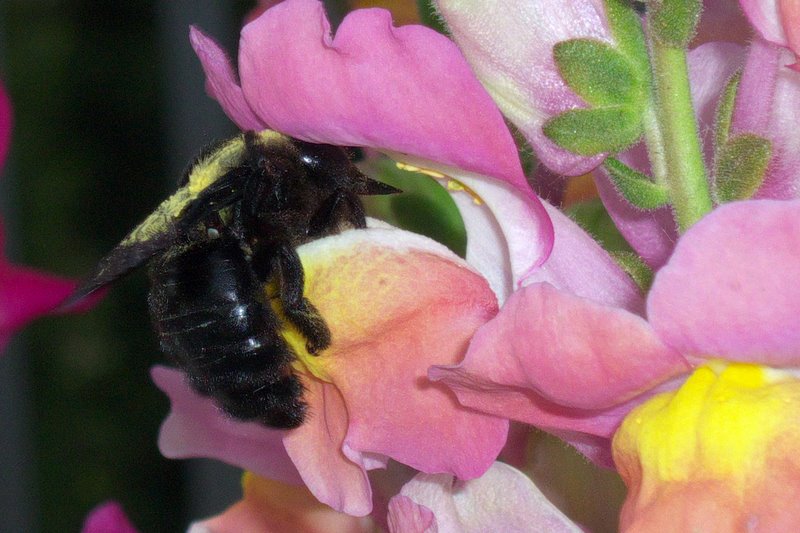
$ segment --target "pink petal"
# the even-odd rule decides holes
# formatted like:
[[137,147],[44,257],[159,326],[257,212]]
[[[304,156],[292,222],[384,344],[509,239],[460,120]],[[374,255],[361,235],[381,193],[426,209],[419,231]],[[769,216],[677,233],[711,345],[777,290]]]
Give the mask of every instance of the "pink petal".
[[0,83],[0,169],[2,169],[4,163],[10,146],[11,132],[13,119],[11,103],[3,85]]
[[[420,474],[404,486],[400,494],[390,501],[390,532],[417,531],[423,532],[432,531],[475,533],[489,531],[540,532],[581,532],[581,528],[574,524],[551,503],[528,477],[512,467],[499,462],[494,464],[482,477],[468,481],[460,481],[447,474],[434,475]],[[409,505],[409,500],[416,505],[416,510]],[[432,514],[435,521],[428,519],[428,513]]]
[[496,318],[481,328],[473,338],[466,356],[460,365],[432,367],[429,373],[431,379],[443,382],[453,388],[463,404],[481,411],[528,423],[552,432],[580,432],[608,438],[628,411],[659,388],[672,387],[671,380],[687,371],[688,365],[678,354],[662,344],[643,319],[626,311],[606,306],[556,290],[546,283],[528,286],[514,293]]
[[554,207],[544,203],[547,212],[554,225],[554,248],[544,265],[525,278],[524,285],[546,282],[565,292],[611,306],[622,308],[634,313],[642,314],[644,310],[644,301],[639,289],[632,280],[597,242],[574,222]]
[[[74,281],[54,276],[32,269],[20,267],[9,263],[0,255],[0,352],[4,348],[15,332],[21,329],[31,321],[55,310],[58,306],[72,291],[76,285]],[[2,224],[0,222],[0,254],[4,248],[4,238]],[[84,305],[69,311],[84,311],[88,306]],[[87,304],[92,305],[97,300],[93,300]]]
[[416,503],[409,497],[402,495],[397,495],[391,499],[389,504],[388,519],[389,531],[393,533],[438,533],[439,530],[433,512],[425,506]]
[[772,156],[762,185],[755,197],[762,198],[793,199],[797,197],[800,184],[800,174],[797,170],[800,165],[800,136],[791,110],[800,109],[800,74],[782,67],[790,61],[790,53],[757,38],[751,45],[737,96],[732,125],[732,133],[753,133],[769,139],[772,144]]
[[302,483],[300,476],[286,452],[282,440],[286,432],[267,428],[261,424],[239,422],[225,415],[210,399],[199,396],[190,389],[182,372],[165,367],[157,366],[151,370],[152,381],[169,397],[172,404],[172,411],[162,424],[158,444],[162,454],[169,458],[207,457],[217,459],[253,472],[261,476],[294,484]]
[[770,111],[773,105],[773,98],[780,54],[780,48],[756,38],[751,45],[736,98],[733,120],[731,127],[734,132],[742,133],[746,132],[764,135],[768,127]]
[[688,366],[681,357],[659,341],[645,320],[626,311],[597,303],[557,290],[548,284],[542,283],[528,286],[514,293],[497,317],[478,330],[472,340],[464,361],[459,367],[494,383],[531,390],[547,401],[570,407],[589,410],[613,407],[687,370]]
[[427,368],[436,363],[453,364],[460,360],[474,331],[497,313],[496,299],[485,281],[464,262],[441,245],[417,235],[395,229],[373,228],[345,233],[298,248],[306,273],[306,294],[329,324],[334,342],[318,361],[341,394],[350,420],[343,450],[349,454],[371,453],[386,456],[419,470],[430,472],[450,472],[464,479],[478,476],[489,467],[506,440],[508,421],[462,408],[447,387],[427,381]]
[[[614,223],[628,243],[651,269],[658,269],[667,261],[677,239],[678,234],[672,210],[669,206],[653,210],[645,211],[632,206],[618,191],[605,170],[601,168],[593,173],[600,197]],[[643,145],[630,149],[620,159],[631,167],[644,172],[649,170]],[[645,164],[632,164],[632,160],[645,161]]]
[[81,529],[82,533],[138,533],[129,520],[120,504],[114,501],[109,501],[95,507],[88,515]]
[[451,33],[479,78],[505,114],[525,135],[542,163],[557,173],[568,175],[579,175],[597,166],[605,156],[582,157],[560,148],[543,134],[542,126],[548,119],[569,109],[585,107],[584,103],[563,81],[553,60],[552,49],[556,42],[574,38],[592,38],[611,43],[611,36],[606,22],[603,4],[600,0],[575,0],[568,2],[555,2],[547,0],[530,0],[523,2],[500,3],[471,0],[438,0],[436,4]]
[[[520,189],[488,177],[412,157],[406,157],[403,162],[444,175],[440,182],[451,194],[458,208],[465,226],[467,237],[466,259],[469,264],[481,273],[497,296],[500,304],[533,271],[546,260],[553,247],[553,228],[550,218],[541,201],[528,187]],[[388,153],[389,157],[400,158],[398,154]]]
[[[763,198],[792,199],[800,197],[800,146],[800,131],[797,127],[796,114],[791,111],[800,109],[800,73],[782,67],[777,73],[767,136],[772,142],[773,155],[762,186],[755,197]],[[780,64],[785,64],[788,60],[789,52],[782,51]]]
[[753,30],[737,2],[729,0],[703,0],[703,11],[697,29],[697,34],[690,45],[690,49],[707,42],[720,41],[732,42],[742,45],[747,45],[752,38]]
[[392,27],[390,12],[378,9],[356,10],[344,19],[333,38],[321,3],[315,0],[287,0],[269,10],[242,30],[239,64],[244,96],[261,121],[286,134],[314,142],[373,147],[384,151],[403,152],[456,167],[504,179],[519,188],[525,185],[514,142],[497,107],[474,76],[455,45],[437,32],[421,26]]
[[286,434],[284,441],[287,452],[294,462],[304,481],[316,498],[336,510],[355,516],[365,516],[372,511],[372,494],[364,460],[356,454],[346,454],[343,445],[348,427],[348,414],[342,395],[335,386],[312,378],[303,381],[306,388],[304,398],[312,409],[304,425]]
[[206,36],[201,30],[193,26],[190,29],[190,42],[203,67],[207,80],[207,90],[210,95],[219,102],[227,116],[243,130],[263,130],[269,126],[255,114],[246,101],[229,59],[226,54],[214,40]]
[[800,304],[800,207],[800,201],[779,201],[758,200],[723,205],[696,224],[681,238],[669,263],[658,273],[648,300],[648,316],[659,336],[673,348],[693,358],[721,358],[738,361],[752,361],[774,366],[797,366],[800,361],[800,330],[796,327]]
[[781,21],[779,10],[779,6],[780,0],[738,0],[745,14],[751,23],[762,36],[766,40],[782,46],[786,46],[787,40]]

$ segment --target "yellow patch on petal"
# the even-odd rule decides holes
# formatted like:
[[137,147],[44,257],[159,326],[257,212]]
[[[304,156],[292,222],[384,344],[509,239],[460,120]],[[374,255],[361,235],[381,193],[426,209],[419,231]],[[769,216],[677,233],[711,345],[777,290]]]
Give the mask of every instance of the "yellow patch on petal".
[[[787,372],[755,365],[714,362],[695,371],[679,390],[655,396],[632,411],[625,419],[613,440],[614,459],[630,491],[623,517],[625,523],[663,524],[669,522],[669,514],[684,513],[683,520],[692,514],[684,511],[691,507],[696,515],[713,523],[713,514],[738,509],[730,519],[752,520],[755,516],[764,524],[776,518],[772,514],[776,491],[794,495],[800,494],[800,458],[796,453],[800,446],[800,381]],[[682,525],[697,527],[696,517]],[[776,488],[774,484],[781,477],[789,479]],[[699,514],[694,511],[702,508],[709,511]]]
[[[277,291],[276,283],[273,281],[266,286],[266,293],[272,309],[278,318],[281,325],[281,334],[289,346],[298,358],[292,364],[295,371],[301,373],[309,373],[318,379],[328,382],[332,381],[321,362],[321,357],[324,351],[318,354],[313,355],[307,350],[306,345],[307,340],[291,322],[286,319]],[[309,285],[307,272],[305,286]],[[306,294],[305,287],[304,294]]]

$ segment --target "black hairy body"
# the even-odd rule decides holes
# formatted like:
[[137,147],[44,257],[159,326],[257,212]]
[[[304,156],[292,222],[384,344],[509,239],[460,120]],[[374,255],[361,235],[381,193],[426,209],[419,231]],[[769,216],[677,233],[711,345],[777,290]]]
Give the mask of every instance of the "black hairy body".
[[330,332],[322,316],[303,295],[304,277],[302,265],[295,249],[303,243],[350,228],[363,228],[366,220],[358,194],[385,194],[397,191],[358,172],[341,148],[303,142],[271,132],[248,133],[204,150],[180,180],[179,190],[99,264],[95,274],[71,298],[74,302],[145,262],[150,264],[149,310],[163,352],[186,372],[192,389],[213,399],[222,410],[239,420],[255,420],[272,427],[291,428],[301,425],[306,413],[302,384],[291,368],[296,356],[279,331],[283,325],[273,309],[265,287],[271,283],[284,317],[305,337],[307,350],[313,355],[330,346]]

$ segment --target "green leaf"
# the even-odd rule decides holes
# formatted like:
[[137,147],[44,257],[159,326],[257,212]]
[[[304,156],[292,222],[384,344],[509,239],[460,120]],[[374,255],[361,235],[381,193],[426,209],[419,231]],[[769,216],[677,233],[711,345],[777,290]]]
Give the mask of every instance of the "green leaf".
[[620,251],[613,251],[609,253],[620,266],[633,280],[641,290],[643,294],[646,294],[652,284],[654,275],[652,271],[643,261],[638,255],[632,252]]
[[623,150],[637,141],[641,135],[641,114],[639,110],[632,110],[627,107],[605,107],[589,109],[575,109],[567,111],[549,120],[543,127],[543,131],[546,136],[558,145],[579,155],[590,156],[605,152],[611,152],[615,153]]
[[620,233],[601,201],[597,197],[589,200],[570,205],[565,211],[567,215],[586,231],[606,250],[610,252],[619,251],[633,252],[631,247]]
[[630,204],[643,210],[653,210],[668,204],[669,200],[669,192],[667,188],[654,183],[646,175],[631,168],[615,158],[606,158],[604,165],[617,189]]
[[565,83],[590,105],[600,107],[607,106],[628,105],[639,102],[644,94],[643,85],[627,58],[620,52],[608,44],[594,39],[574,39],[556,43],[553,52],[555,62]]
[[715,116],[715,142],[717,154],[720,152],[728,141],[737,91],[741,77],[741,70],[738,70],[727,83],[720,97]]
[[696,28],[702,9],[702,0],[652,0],[647,3],[647,14],[651,33],[658,42],[665,46],[676,48],[686,48],[695,35]]
[[373,168],[366,169],[368,173],[383,182],[401,189],[402,193],[390,195],[361,196],[366,210],[369,215],[406,230],[425,235],[443,244],[463,258],[466,252],[466,231],[458,209],[449,193],[432,178],[421,173],[402,170],[397,168],[392,160],[382,159],[375,163]]
[[721,203],[750,198],[762,184],[772,151],[771,142],[767,139],[751,134],[743,134],[730,138],[717,155],[717,164],[715,178],[715,187],[717,200]]
[[639,14],[634,9],[631,2],[627,0],[605,0],[606,14],[612,35],[617,44],[617,49],[624,54],[633,65],[642,80],[650,79],[650,66],[647,46]]

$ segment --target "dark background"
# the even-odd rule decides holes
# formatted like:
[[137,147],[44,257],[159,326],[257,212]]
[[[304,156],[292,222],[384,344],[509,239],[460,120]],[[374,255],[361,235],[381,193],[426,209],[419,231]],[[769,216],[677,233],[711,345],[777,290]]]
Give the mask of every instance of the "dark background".
[[[170,191],[186,163],[204,143],[236,131],[204,90],[202,71],[188,42],[188,24],[198,24],[235,54],[241,20],[254,1],[44,1],[0,1],[0,75],[11,97],[15,118],[10,157],[0,180],[0,205],[6,226],[9,256],[13,261],[78,279]],[[0,363],[0,531],[79,531],[85,513],[109,497],[119,500],[141,531],[183,531],[189,521],[221,510],[239,495],[237,470],[205,461],[171,461],[160,456],[156,444],[158,428],[169,407],[167,399],[150,383],[149,367],[162,360],[146,312],[146,279],[140,273],[120,282],[98,307],[86,315],[43,318],[17,336]]]

